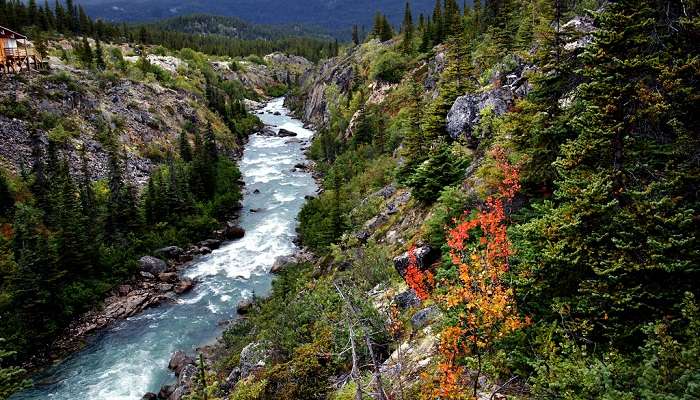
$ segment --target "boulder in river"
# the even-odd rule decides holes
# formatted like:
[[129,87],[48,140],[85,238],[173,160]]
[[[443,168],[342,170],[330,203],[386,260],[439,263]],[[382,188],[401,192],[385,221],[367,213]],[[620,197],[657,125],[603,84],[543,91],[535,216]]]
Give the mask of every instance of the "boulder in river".
[[147,392],[142,398],[142,400],[158,400],[158,398],[159,398],[157,394],[151,392]]
[[267,126],[265,126],[259,133],[259,135],[264,136],[274,136],[276,135],[274,131],[271,127]]
[[192,290],[194,286],[194,282],[192,279],[188,278],[184,278],[178,282],[175,286],[174,289],[175,293],[179,294],[183,294]]
[[280,128],[279,132],[277,136],[282,137],[293,137],[297,136],[297,133],[293,132],[283,128]]
[[232,225],[227,225],[224,229],[222,233],[222,237],[227,240],[235,240],[243,238],[245,235],[245,230],[242,228],[238,226]]
[[145,256],[139,259],[140,270],[154,275],[154,276],[167,271],[168,268],[166,262],[158,258],[151,256]]

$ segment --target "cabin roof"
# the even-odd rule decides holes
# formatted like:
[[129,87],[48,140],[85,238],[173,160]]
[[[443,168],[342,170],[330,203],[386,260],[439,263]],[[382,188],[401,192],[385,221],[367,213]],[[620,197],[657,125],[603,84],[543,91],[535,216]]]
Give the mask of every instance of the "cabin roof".
[[27,39],[27,37],[17,32],[13,31],[10,29],[0,26],[0,38],[11,39]]

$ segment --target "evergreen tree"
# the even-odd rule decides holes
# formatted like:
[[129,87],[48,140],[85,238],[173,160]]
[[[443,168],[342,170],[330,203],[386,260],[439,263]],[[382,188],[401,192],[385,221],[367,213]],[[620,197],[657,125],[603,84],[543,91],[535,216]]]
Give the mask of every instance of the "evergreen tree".
[[435,6],[433,12],[431,23],[431,37],[433,44],[437,44],[442,43],[444,33],[443,31],[444,23],[442,11],[442,5],[440,0],[436,0]]
[[359,45],[360,44],[359,29],[357,25],[353,25],[352,30],[352,41],[355,46]]
[[402,48],[405,53],[409,54],[413,52],[413,47],[414,33],[415,29],[414,27],[412,14],[409,2],[406,2],[405,9],[404,18],[402,26],[403,40],[402,44]]
[[180,134],[179,139],[179,150],[181,159],[185,162],[191,162],[193,158],[192,149],[188,137],[187,132],[183,130]]
[[82,43],[78,50],[78,55],[84,67],[89,68],[93,66],[94,57],[93,52],[89,43],[87,36],[83,36]]
[[5,175],[1,170],[0,173],[0,217],[8,217],[14,206],[14,198],[10,190],[9,184]]
[[678,318],[684,293],[697,291],[693,284],[698,278],[697,266],[700,260],[697,243],[697,225],[691,218],[700,205],[696,195],[688,191],[700,174],[698,166],[690,161],[700,148],[697,137],[692,132],[698,119],[682,94],[692,85],[690,76],[669,65],[690,62],[691,29],[663,29],[665,17],[678,9],[655,10],[650,3],[639,0],[627,0],[610,4],[596,18],[595,42],[581,56],[584,85],[580,85],[577,100],[563,120],[568,121],[575,136],[561,144],[561,154],[555,164],[558,175],[553,199],[536,208],[540,216],[521,228],[523,254],[518,263],[524,274],[532,273],[521,296],[548,295],[532,305],[533,313],[544,316],[556,309],[567,309],[572,321],[587,321],[589,340],[634,350],[643,338],[641,327],[651,320]]
[[98,70],[105,70],[107,67],[104,57],[104,52],[99,39],[97,39],[96,42],[96,46],[95,50],[94,55],[95,60],[94,61],[95,65]]
[[39,17],[40,16],[38,8],[36,2],[36,0],[29,0],[28,3],[28,24],[38,26],[40,22]]

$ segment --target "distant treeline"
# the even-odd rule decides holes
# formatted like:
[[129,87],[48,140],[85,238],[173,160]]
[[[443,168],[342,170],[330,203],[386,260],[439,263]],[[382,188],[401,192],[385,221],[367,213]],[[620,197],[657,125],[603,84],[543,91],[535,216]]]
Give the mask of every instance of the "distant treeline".
[[0,0],[0,25],[27,34],[31,37],[40,36],[52,32],[70,35],[87,35],[106,41],[122,41],[134,43],[158,45],[177,50],[184,48],[192,48],[208,54],[234,57],[255,54],[262,56],[276,51],[298,55],[314,61],[333,55],[336,45],[333,41],[310,37],[281,37],[274,39],[263,38],[251,40],[235,38],[218,34],[207,35],[171,31],[166,24],[162,27],[156,24],[139,25],[116,24],[100,20],[94,20],[88,16],[81,5],[75,4],[73,0],[66,0],[65,4],[57,1],[53,7],[45,0],[43,5],[38,5],[36,0],[30,0],[25,3],[18,0]]

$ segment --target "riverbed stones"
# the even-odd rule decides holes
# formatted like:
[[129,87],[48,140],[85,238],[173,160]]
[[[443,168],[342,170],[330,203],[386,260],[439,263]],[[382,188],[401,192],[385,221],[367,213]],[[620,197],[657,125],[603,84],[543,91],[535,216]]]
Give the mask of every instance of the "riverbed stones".
[[177,282],[179,278],[177,273],[173,272],[166,272],[158,275],[159,282],[160,281],[166,283],[173,283]]
[[168,292],[172,290],[173,290],[174,285],[169,283],[161,283],[157,285],[158,290],[161,292]]
[[151,256],[144,256],[139,259],[139,264],[141,272],[146,272],[152,274],[154,276],[167,271],[168,268],[166,262],[158,258]]
[[120,285],[118,288],[118,292],[119,296],[123,297],[128,295],[131,292],[132,288],[130,285]]
[[206,247],[213,250],[219,249],[221,245],[221,241],[217,239],[207,239],[198,243],[202,247]]

